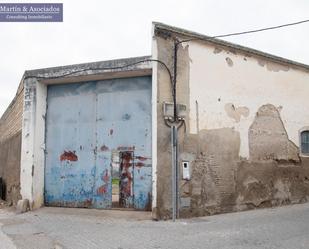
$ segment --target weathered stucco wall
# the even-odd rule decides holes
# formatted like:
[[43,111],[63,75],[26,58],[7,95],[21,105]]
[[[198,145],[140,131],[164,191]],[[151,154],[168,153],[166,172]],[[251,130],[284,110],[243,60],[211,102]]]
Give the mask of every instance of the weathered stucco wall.
[[[178,51],[177,80],[177,102],[187,106],[186,126],[179,129],[179,159],[190,162],[191,180],[180,180],[180,203],[182,216],[196,216],[261,207],[309,201],[309,159],[299,156],[299,130],[309,124],[309,113],[305,111],[309,104],[306,94],[309,90],[309,73],[307,69],[273,59],[225,46],[219,46],[211,42],[199,41],[192,41],[181,44]],[[168,218],[171,214],[171,168],[170,129],[163,124],[162,105],[165,100],[171,102],[170,83],[165,69],[158,66],[156,70],[158,91],[158,122],[157,203],[155,211],[157,218]],[[157,57],[173,69],[173,38],[184,39],[184,32],[155,27],[154,37],[157,50]]]
[[23,108],[23,88],[21,84],[17,92],[16,96],[6,111],[1,118],[0,123],[0,177],[2,177],[4,181],[6,189],[6,200],[11,204],[16,205],[17,201],[21,198],[20,193],[20,167],[21,145],[22,114]]
[[262,105],[268,104],[272,104],[279,110],[283,124],[291,141],[298,145],[299,143],[299,136],[298,132],[303,126],[308,125],[309,117],[309,113],[305,111],[309,104],[309,100],[306,93],[309,89],[309,72],[294,68],[288,65],[279,64],[266,59],[226,48],[210,45],[200,42],[189,42],[190,70],[190,133],[197,133],[195,103],[198,102],[199,108],[199,123],[200,129],[215,129],[223,127],[228,127],[233,128],[240,133],[241,139],[240,156],[247,158],[249,157],[249,147],[248,130],[255,118],[255,114]]

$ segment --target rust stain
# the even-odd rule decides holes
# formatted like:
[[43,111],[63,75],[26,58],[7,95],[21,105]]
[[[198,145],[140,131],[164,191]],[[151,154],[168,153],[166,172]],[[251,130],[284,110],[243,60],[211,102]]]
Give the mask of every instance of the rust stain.
[[84,205],[87,207],[90,207],[92,204],[92,199],[88,199],[84,201]]
[[64,152],[60,157],[60,161],[66,161],[64,160],[71,161],[78,161],[78,156],[74,153],[76,153],[75,151],[71,152],[73,151],[64,151]]
[[108,172],[108,170],[105,170],[104,173],[103,173],[101,178],[104,183],[105,184],[101,185],[98,189],[97,187],[97,195],[103,195],[107,193],[108,189],[108,183],[110,178]]
[[102,150],[100,151],[108,151],[109,149],[110,148],[105,145],[102,145],[100,149]]
[[120,189],[120,206],[125,207],[127,207],[127,202],[128,198],[132,195],[131,189],[132,181],[132,175],[130,171],[130,167],[132,167],[133,152],[127,151],[122,153],[120,169],[121,171],[120,180],[121,178]]
[[134,151],[135,150],[135,146],[127,146],[129,147],[125,146],[119,146],[117,149],[117,150],[122,151]]
[[103,194],[107,193],[107,187],[105,184],[101,186],[97,189],[97,195],[105,195]]
[[147,204],[145,208],[145,211],[151,211],[152,209],[152,196],[150,192],[148,192],[148,200]]
[[140,156],[136,156],[135,158],[138,160],[143,161],[147,161],[145,160],[151,159],[146,157]]
[[134,164],[136,167],[141,167],[145,166],[145,164],[141,162],[138,162]]
[[104,182],[108,183],[109,179],[108,170],[105,170],[105,172],[102,177],[102,179]]

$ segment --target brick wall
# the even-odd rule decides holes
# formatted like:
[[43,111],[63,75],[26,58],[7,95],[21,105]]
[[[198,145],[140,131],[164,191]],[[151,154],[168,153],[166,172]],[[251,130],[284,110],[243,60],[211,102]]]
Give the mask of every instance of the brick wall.
[[0,142],[2,142],[8,139],[16,134],[21,131],[22,127],[22,123],[23,101],[23,90],[22,86],[20,86],[15,97],[5,112],[2,116],[0,120]]
[[20,198],[20,167],[21,145],[22,116],[23,110],[23,86],[24,85],[20,84],[15,97],[5,112],[2,116],[0,120],[0,177],[2,177],[6,186],[6,200],[11,204],[15,205]]

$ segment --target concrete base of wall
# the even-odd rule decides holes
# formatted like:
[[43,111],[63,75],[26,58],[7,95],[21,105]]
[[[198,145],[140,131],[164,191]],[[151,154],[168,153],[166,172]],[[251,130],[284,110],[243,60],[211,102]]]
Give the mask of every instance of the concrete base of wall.
[[[238,162],[234,174],[234,182],[235,186],[229,193],[218,190],[213,181],[212,176],[203,174],[199,180],[194,179],[195,182],[188,183],[188,193],[182,188],[180,202],[182,207],[180,211],[180,217],[183,218],[212,215],[221,213],[232,212],[286,205],[304,203],[309,201],[309,162],[305,158],[302,163],[298,165],[288,164],[284,164],[273,161],[258,162],[242,161]],[[171,218],[171,210],[157,208],[153,210],[153,219],[167,219]],[[207,178],[209,182],[202,181],[203,177]]]

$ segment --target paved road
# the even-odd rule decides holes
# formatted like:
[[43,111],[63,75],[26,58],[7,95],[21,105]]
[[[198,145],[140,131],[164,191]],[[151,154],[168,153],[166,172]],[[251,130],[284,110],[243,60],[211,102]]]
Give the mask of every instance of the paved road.
[[2,225],[1,220],[7,219],[11,217],[13,214],[12,212],[8,212],[4,210],[0,209],[0,249],[4,248],[7,249],[14,249],[16,248],[14,244],[10,238],[7,235],[2,232],[2,228],[3,224]]
[[71,248],[76,249],[82,248],[133,249],[163,248],[174,249],[186,248],[191,249],[254,249],[258,248],[273,249],[309,249],[309,204],[303,204],[270,209],[257,210],[184,220],[180,220],[174,223],[170,221],[151,222],[149,213],[89,210],[83,209],[43,208],[34,212],[18,215],[14,215],[0,209],[0,219],[2,235],[0,234],[0,248],[14,248],[12,242],[19,249]]

